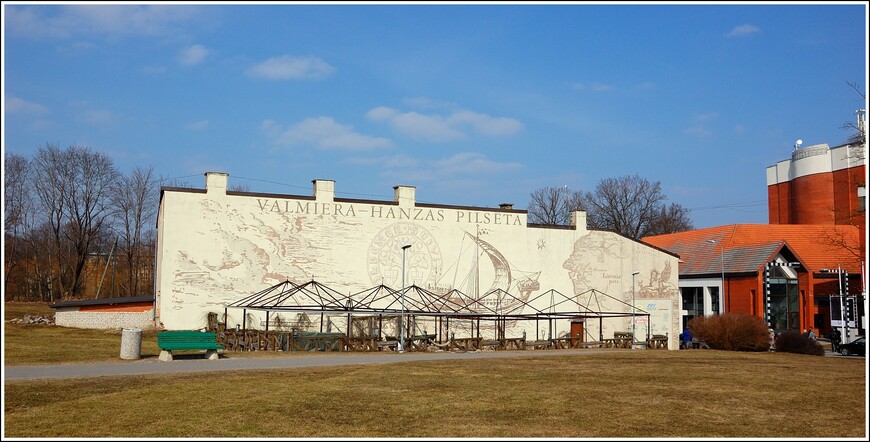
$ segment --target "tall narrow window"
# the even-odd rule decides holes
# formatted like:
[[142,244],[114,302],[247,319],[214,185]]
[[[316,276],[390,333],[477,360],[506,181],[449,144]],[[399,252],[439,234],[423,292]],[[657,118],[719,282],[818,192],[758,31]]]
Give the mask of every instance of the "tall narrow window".
[[703,287],[681,287],[682,303],[682,309],[686,311],[686,314],[683,318],[683,327],[685,327],[690,320],[697,316],[704,316],[704,304]]
[[780,266],[773,266],[770,271],[770,277],[767,282],[769,291],[770,319],[770,327],[776,330],[800,329],[800,306],[798,284],[798,280],[789,278]]
[[720,308],[720,304],[719,287],[710,287],[709,289],[710,295],[710,299],[711,311],[713,315],[719,315],[721,312]]

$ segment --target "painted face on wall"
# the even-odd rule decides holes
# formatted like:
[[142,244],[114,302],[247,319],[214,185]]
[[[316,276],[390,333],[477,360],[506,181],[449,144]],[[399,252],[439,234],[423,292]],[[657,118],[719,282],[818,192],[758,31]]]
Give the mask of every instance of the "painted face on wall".
[[572,253],[563,264],[563,268],[567,270],[574,287],[574,294],[578,295],[594,288],[597,290],[606,292],[610,283],[608,274],[618,273],[621,258],[619,242],[605,235],[591,232],[575,241]]

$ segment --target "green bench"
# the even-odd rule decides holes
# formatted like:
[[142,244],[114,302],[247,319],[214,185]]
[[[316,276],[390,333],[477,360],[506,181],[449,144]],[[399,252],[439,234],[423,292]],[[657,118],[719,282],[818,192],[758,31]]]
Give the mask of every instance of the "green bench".
[[213,332],[191,331],[163,331],[157,333],[158,342],[158,346],[161,350],[159,361],[172,361],[172,351],[177,350],[206,350],[205,357],[210,360],[218,359],[218,355],[217,350],[224,349],[222,345],[216,343],[216,334]]

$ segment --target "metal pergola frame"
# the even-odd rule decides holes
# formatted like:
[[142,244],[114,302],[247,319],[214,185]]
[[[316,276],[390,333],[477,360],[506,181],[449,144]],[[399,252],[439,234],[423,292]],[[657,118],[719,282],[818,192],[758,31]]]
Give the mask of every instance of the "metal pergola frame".
[[[345,295],[313,279],[303,284],[296,284],[289,279],[229,304],[224,309],[224,328],[227,328],[228,308],[243,309],[242,328],[247,329],[247,310],[262,311],[266,312],[265,331],[269,330],[269,314],[274,313],[319,313],[321,333],[325,315],[346,315],[348,319],[347,337],[351,337],[351,324],[353,315],[378,315],[381,322],[383,317],[407,316],[407,320],[403,326],[410,329],[416,317],[433,318],[439,331],[446,323],[447,330],[451,320],[470,320],[473,336],[476,322],[477,338],[480,338],[480,321],[494,321],[497,335],[494,339],[504,339],[506,321],[527,320],[546,321],[549,329],[548,339],[553,339],[554,321],[561,319],[576,320],[599,319],[599,341],[604,340],[601,332],[604,318],[647,316],[647,336],[650,337],[650,313],[632,306],[605,293],[592,289],[575,296],[567,296],[554,289],[547,290],[528,300],[521,299],[504,290],[494,289],[475,300],[454,288],[441,296],[414,284],[398,291],[382,284],[359,292]],[[600,309],[602,296],[630,307],[630,312],[602,311],[589,308],[593,303]],[[549,306],[543,309],[536,308],[531,304],[549,295]],[[507,308],[501,305],[501,300],[509,300]],[[536,340],[540,340],[538,330],[536,325]],[[444,339],[436,332],[436,340]],[[585,299],[585,304],[577,301]],[[379,324],[378,333],[382,330]]]

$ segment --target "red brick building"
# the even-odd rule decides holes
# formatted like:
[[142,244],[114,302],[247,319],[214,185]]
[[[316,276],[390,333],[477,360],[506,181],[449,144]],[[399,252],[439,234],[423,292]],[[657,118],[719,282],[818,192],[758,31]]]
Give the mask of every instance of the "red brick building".
[[860,241],[864,243],[866,236],[865,228],[866,214],[865,198],[866,194],[866,163],[863,145],[853,145],[847,144],[829,148],[826,143],[802,148],[796,148],[790,158],[767,168],[769,224],[794,224],[855,225],[861,230]]
[[865,292],[863,272],[866,260],[866,173],[865,144],[856,145],[846,144],[830,148],[825,143],[804,148],[797,145],[790,158],[767,168],[769,224],[738,224],[643,238],[644,242],[676,254],[680,257],[679,277],[682,300],[683,326],[695,316],[725,313],[746,313],[764,318],[775,331],[811,328],[818,330],[820,336],[826,336],[834,325],[850,331],[852,338],[864,333]]
[[[695,316],[725,313],[745,313],[764,318],[777,331],[813,327],[823,336],[830,332],[832,301],[834,305],[834,319],[838,318],[840,296],[847,294],[856,295],[863,291],[861,272],[862,257],[854,255],[849,249],[840,246],[840,241],[858,244],[859,231],[856,226],[834,225],[790,225],[737,224],[643,238],[644,242],[676,254],[680,257],[680,289],[683,300],[683,325]],[[852,302],[856,317],[864,314],[860,303]],[[836,277],[842,271],[844,286]]]

